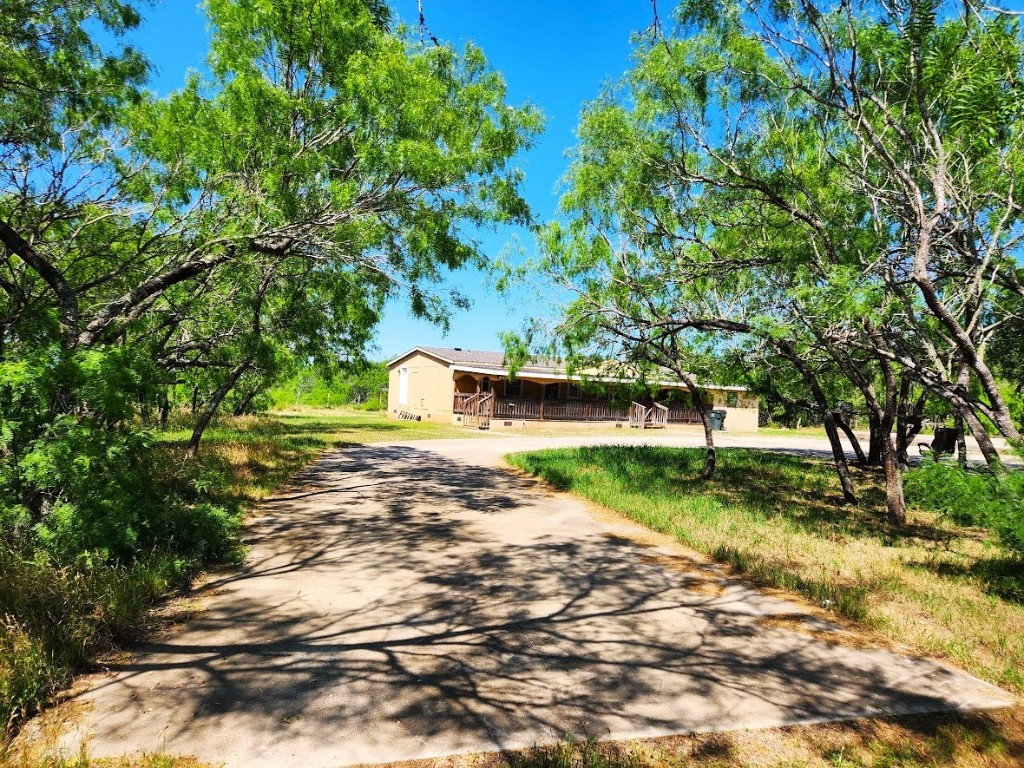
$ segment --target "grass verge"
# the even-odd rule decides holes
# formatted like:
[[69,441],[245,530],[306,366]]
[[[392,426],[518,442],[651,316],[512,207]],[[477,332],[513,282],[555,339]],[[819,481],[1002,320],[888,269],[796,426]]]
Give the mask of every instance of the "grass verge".
[[[344,409],[300,409],[274,412],[258,416],[224,417],[214,422],[204,435],[199,461],[199,487],[211,502],[235,509],[246,509],[269,495],[293,474],[326,451],[353,444],[432,439],[473,438],[482,433],[451,424],[390,420],[383,413]],[[182,464],[190,430],[172,427],[155,435],[172,464]]]
[[797,592],[926,655],[948,659],[965,670],[1021,695],[1024,691],[1024,607],[1006,581],[1023,578],[1019,565],[987,530],[959,525],[938,514],[912,509],[906,527],[896,530],[885,522],[882,490],[874,472],[858,472],[863,501],[858,508],[839,506],[840,490],[830,464],[814,458],[742,449],[720,449],[717,477],[708,484],[698,479],[704,451],[646,446],[605,446],[514,454],[508,461],[564,490],[571,490],[732,566],[755,582]]
[[763,768],[947,768],[991,768],[1024,765],[1024,727],[1020,710],[989,715],[949,715],[884,718],[765,730],[702,734],[618,742],[578,741],[509,752],[450,757],[393,764],[387,768],[733,768],[752,766]]

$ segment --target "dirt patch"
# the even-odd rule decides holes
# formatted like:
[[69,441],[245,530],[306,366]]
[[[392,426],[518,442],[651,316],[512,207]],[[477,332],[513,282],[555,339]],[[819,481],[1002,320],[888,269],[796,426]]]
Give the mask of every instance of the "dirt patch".
[[837,625],[835,629],[827,629],[814,624],[816,618],[806,614],[792,613],[761,617],[757,621],[758,625],[765,628],[785,630],[808,636],[829,644],[860,649],[890,650],[890,644],[863,631],[859,632],[849,631]]
[[907,768],[997,768],[1024,765],[1024,706],[995,712],[958,715],[928,715],[860,720],[805,726],[673,736],[665,738],[538,747],[530,750],[473,754],[389,764],[377,768],[552,768],[563,766],[602,766],[606,768],[654,768],[668,765],[701,768],[735,768],[751,766],[770,768],[798,765],[810,768],[833,768],[838,765],[860,768],[898,765]]

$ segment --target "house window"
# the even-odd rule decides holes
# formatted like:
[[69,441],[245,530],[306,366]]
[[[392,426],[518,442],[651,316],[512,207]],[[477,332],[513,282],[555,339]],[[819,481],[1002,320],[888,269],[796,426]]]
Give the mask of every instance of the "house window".
[[571,399],[577,399],[581,397],[581,393],[580,386],[574,383],[569,383],[567,386],[567,397]]
[[491,379],[485,376],[482,381],[481,388],[482,393],[489,393],[491,390]]
[[739,404],[739,398],[738,393],[734,392],[728,392],[726,398],[726,406],[732,408],[737,408]]
[[398,404],[401,406],[408,406],[409,375],[409,371],[408,367],[401,367],[399,373],[399,391]]
[[559,397],[559,384],[555,383],[544,385],[544,400],[557,400]]
[[507,380],[505,383],[505,397],[521,397],[522,388],[522,384],[521,380]]

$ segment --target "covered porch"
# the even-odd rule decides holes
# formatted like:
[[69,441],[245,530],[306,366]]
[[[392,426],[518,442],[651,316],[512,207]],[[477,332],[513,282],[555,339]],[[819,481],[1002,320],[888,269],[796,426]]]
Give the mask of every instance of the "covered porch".
[[[548,378],[523,376],[512,381],[498,372],[494,374],[457,372],[454,374],[455,388],[453,410],[454,415],[479,417],[481,409],[486,410],[491,419],[502,420],[568,421],[581,422],[630,422],[631,404],[611,399],[609,392],[585,391],[578,383]],[[643,397],[637,402],[649,408],[657,402],[665,406],[667,423],[682,424],[700,423],[699,413],[690,401],[689,393],[678,389],[664,388],[658,397]]]

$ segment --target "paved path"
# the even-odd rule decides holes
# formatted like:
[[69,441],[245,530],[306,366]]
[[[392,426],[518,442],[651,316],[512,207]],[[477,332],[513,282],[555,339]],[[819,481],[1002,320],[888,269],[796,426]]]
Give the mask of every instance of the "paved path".
[[[874,714],[1008,706],[1013,699],[998,689],[938,663],[824,642],[805,632],[770,627],[772,617],[792,616],[799,608],[725,579],[717,569],[689,560],[678,547],[638,545],[634,525],[609,522],[568,496],[552,493],[493,467],[507,451],[574,441],[503,438],[358,447],[332,454],[259,510],[251,526],[251,555],[243,569],[210,585],[205,610],[195,619],[138,650],[81,696],[88,714],[64,743],[71,747],[85,735],[95,756],[162,750],[235,766],[337,766],[525,746],[571,734],[620,738],[810,722]],[[839,629],[807,617],[804,626],[842,638]]]

